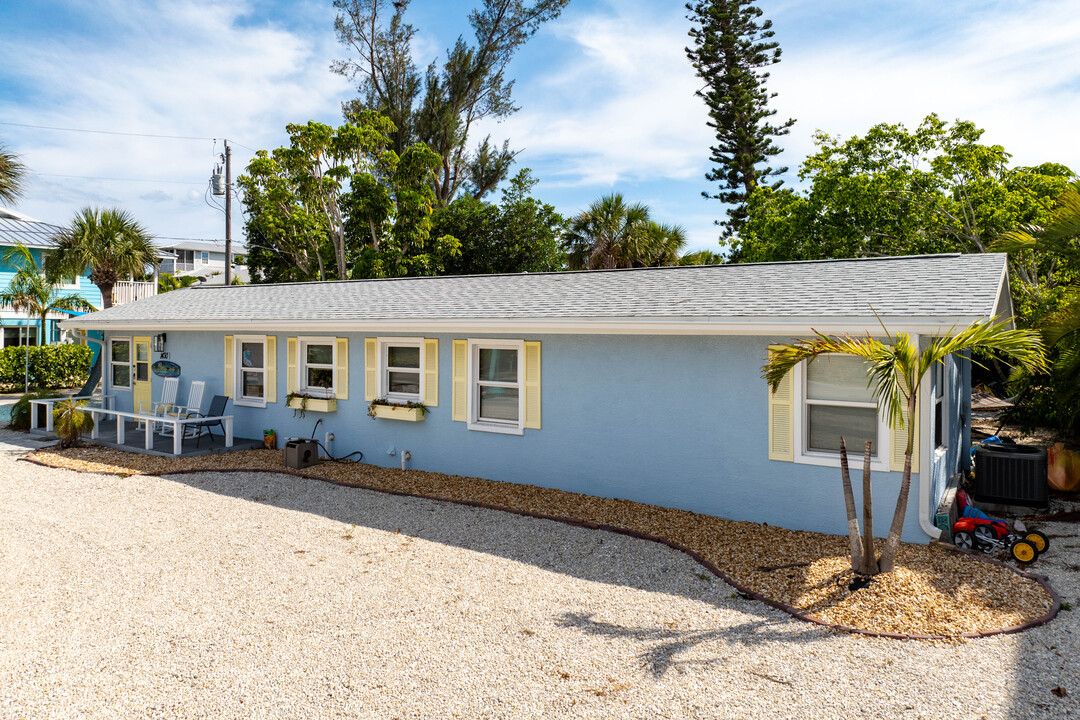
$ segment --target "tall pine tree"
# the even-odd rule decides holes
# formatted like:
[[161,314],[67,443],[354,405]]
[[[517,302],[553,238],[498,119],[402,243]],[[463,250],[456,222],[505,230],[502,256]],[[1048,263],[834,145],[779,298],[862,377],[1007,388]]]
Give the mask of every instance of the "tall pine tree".
[[702,194],[732,205],[727,211],[728,219],[722,223],[725,238],[737,233],[746,222],[746,200],[757,186],[780,187],[782,180],[769,180],[787,171],[786,167],[772,168],[767,165],[768,160],[782,151],[772,140],[788,133],[795,120],[791,118],[776,126],[768,121],[777,112],[768,108],[769,100],[777,95],[766,90],[769,73],[763,69],[780,62],[781,50],[774,40],[771,20],[761,20],[762,10],[745,0],[704,0],[685,5],[693,26],[689,32],[695,47],[685,49],[696,71],[707,85],[697,92],[709,106],[710,126],[716,130],[717,144],[710,148],[713,167],[706,175],[706,180],[720,182],[719,192],[714,195]]

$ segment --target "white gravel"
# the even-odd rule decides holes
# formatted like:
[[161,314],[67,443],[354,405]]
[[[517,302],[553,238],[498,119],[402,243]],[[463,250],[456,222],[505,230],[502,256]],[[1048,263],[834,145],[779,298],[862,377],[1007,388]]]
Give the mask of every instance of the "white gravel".
[[90,475],[14,462],[22,450],[2,443],[18,436],[2,433],[0,445],[0,718],[144,717],[363,718],[975,718],[1080,717],[1080,528],[1074,524],[1044,524],[1054,546],[1037,565],[1077,610],[1028,633],[950,645],[892,641],[833,634],[738,596],[683,554],[644,541],[491,511],[373,493],[272,474],[200,474],[163,478]]

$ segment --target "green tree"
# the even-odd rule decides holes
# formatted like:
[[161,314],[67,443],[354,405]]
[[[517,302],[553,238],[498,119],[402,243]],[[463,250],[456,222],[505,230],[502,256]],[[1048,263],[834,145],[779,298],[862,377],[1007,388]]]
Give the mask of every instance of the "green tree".
[[26,172],[26,167],[20,160],[19,156],[8,151],[5,145],[0,144],[0,203],[13,205],[24,192],[24,183]]
[[93,305],[78,295],[62,292],[60,288],[61,282],[56,278],[48,278],[30,250],[20,243],[6,253],[4,257],[5,262],[18,268],[9,283],[7,290],[0,294],[0,305],[7,305],[17,312],[26,312],[38,318],[39,322],[41,343],[47,344],[46,323],[48,314],[53,311],[74,312],[91,312],[97,309]]
[[1051,367],[1044,373],[1021,371],[1013,377],[1014,388],[1023,401],[1009,411],[1008,417],[1026,427],[1049,426],[1074,439],[1080,436],[1080,286],[1077,282],[1080,271],[1080,182],[1073,182],[1061,196],[1045,225],[1027,225],[1004,236],[995,244],[994,249],[1008,251],[1013,266],[1038,267],[1038,258],[1044,259],[1043,265],[1053,264],[1052,270],[1030,283],[1032,273],[1025,275],[1014,287],[1014,296],[1018,296],[1031,324],[1038,326],[1050,348]]
[[258,153],[238,180],[247,216],[248,266],[255,282],[389,277],[438,273],[441,259],[455,253],[456,239],[430,236],[431,215],[436,203],[430,179],[440,159],[423,142],[408,146],[400,155],[389,146],[394,127],[388,118],[366,110],[356,115],[357,124],[348,123],[336,129],[316,122],[288,126],[291,146]]
[[448,205],[462,188],[479,199],[507,177],[515,155],[506,141],[500,148],[491,144],[489,135],[473,150],[468,150],[470,132],[479,121],[505,118],[517,110],[511,99],[513,81],[506,77],[506,67],[516,52],[535,33],[541,24],[557,17],[570,0],[537,0],[531,5],[521,0],[483,0],[482,8],[468,14],[476,39],[472,45],[460,36],[440,67],[434,61],[423,76],[413,60],[411,44],[416,29],[403,18],[411,0],[335,0],[334,5],[339,12],[334,25],[340,42],[352,51],[353,57],[332,63],[332,71],[358,82],[359,97],[343,106],[347,120],[361,110],[376,110],[393,121],[392,149],[401,155],[412,143],[423,142],[440,156],[440,169],[431,179],[439,205]]
[[776,93],[769,93],[765,87],[770,74],[764,70],[780,61],[781,50],[774,37],[771,20],[762,20],[762,11],[746,0],[703,0],[686,4],[692,26],[689,33],[694,46],[685,50],[698,75],[707,85],[696,94],[703,97],[709,109],[709,126],[716,131],[717,144],[710,148],[710,160],[714,166],[706,175],[706,179],[720,183],[719,193],[710,196],[732,206],[727,211],[728,219],[722,224],[726,238],[737,234],[746,222],[746,201],[757,187],[779,188],[783,181],[770,179],[787,172],[787,167],[772,168],[765,163],[783,151],[773,140],[788,134],[794,118],[775,125],[769,121],[777,112],[767,106]]
[[986,251],[995,239],[1022,224],[1044,222],[1073,173],[1066,167],[1049,163],[1032,168],[1008,166],[1009,155],[1001,146],[978,143],[983,131],[963,120],[950,125],[932,114],[913,132],[901,125],[877,124],[864,135],[844,140],[820,132],[814,136],[819,151],[805,159],[798,176],[810,184],[807,190],[760,188],[749,197],[747,223],[738,236],[728,242],[734,262],[805,260],[864,256]]
[[679,264],[679,253],[686,245],[685,232],[682,227],[657,223],[650,218],[649,208],[643,203],[628,204],[620,193],[616,193],[599,198],[572,220],[564,241],[570,270],[644,267]]
[[143,275],[148,267],[156,265],[158,257],[157,251],[148,232],[127,212],[119,209],[97,209],[87,207],[78,212],[70,224],[55,237],[58,248],[46,258],[45,269],[49,276],[54,278],[72,274],[80,275],[89,270],[89,279],[101,291],[103,308],[112,307],[112,293],[115,283],[130,277]]
[[565,266],[565,258],[561,248],[560,240],[566,221],[553,207],[528,195],[536,183],[528,169],[523,169],[512,179],[508,188],[503,191],[502,202],[498,205],[486,203],[469,195],[459,197],[446,207],[437,208],[433,216],[433,234],[452,236],[461,240],[461,253],[446,260],[443,273],[453,275],[557,271]]
[[[909,427],[916,408],[918,391],[921,381],[936,363],[942,363],[949,355],[975,350],[1000,354],[1035,372],[1044,369],[1046,363],[1043,345],[1037,332],[1026,329],[1006,329],[1011,321],[976,321],[958,333],[933,338],[921,351],[911,336],[904,332],[891,333],[882,327],[887,343],[872,337],[832,336],[816,333],[814,338],[776,347],[761,372],[774,392],[786,375],[801,362],[811,363],[820,356],[836,354],[858,357],[867,362],[868,385],[873,387],[875,397],[885,413],[890,427],[894,429]],[[909,433],[905,456],[905,463],[894,515],[878,566],[881,573],[893,571],[909,500],[914,433]],[[853,519],[854,503],[849,501],[850,483],[845,482],[845,504],[847,508],[851,538],[853,567],[862,566],[873,572],[871,558],[856,558],[858,543],[857,520]]]

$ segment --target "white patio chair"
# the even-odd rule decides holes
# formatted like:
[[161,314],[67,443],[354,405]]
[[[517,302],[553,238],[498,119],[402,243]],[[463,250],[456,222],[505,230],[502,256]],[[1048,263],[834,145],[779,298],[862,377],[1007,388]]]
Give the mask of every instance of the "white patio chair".
[[[174,407],[176,400],[178,385],[178,378],[164,378],[160,397],[157,403],[145,401],[141,401],[135,411],[141,414],[147,415],[162,416]],[[143,427],[141,420],[138,427]]]
[[[190,384],[188,397],[186,403],[182,405],[176,405],[170,410],[166,411],[166,415],[178,418],[188,418],[200,414],[201,406],[206,385],[205,381],[194,381]],[[162,431],[162,435],[171,435],[173,426],[166,424]]]

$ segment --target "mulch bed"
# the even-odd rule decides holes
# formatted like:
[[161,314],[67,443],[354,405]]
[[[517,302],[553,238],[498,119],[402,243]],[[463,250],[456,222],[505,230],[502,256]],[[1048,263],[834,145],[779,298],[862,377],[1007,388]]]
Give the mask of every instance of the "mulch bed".
[[[862,633],[955,639],[1018,629],[1050,620],[1060,604],[1045,582],[1000,563],[991,563],[940,544],[902,544],[894,573],[877,576],[868,587],[851,593],[847,587],[852,577],[846,537],[791,530],[621,500],[601,498],[532,486],[413,470],[400,470],[347,462],[323,462],[304,471],[304,476],[324,479],[338,484],[490,507],[611,529],[662,541],[689,552],[748,594],[806,619]],[[101,447],[61,450],[54,447],[37,450],[26,458],[35,463],[74,470],[125,475],[166,475],[174,472],[248,470],[294,473],[285,469],[281,451],[256,450],[178,459],[141,455]]]

